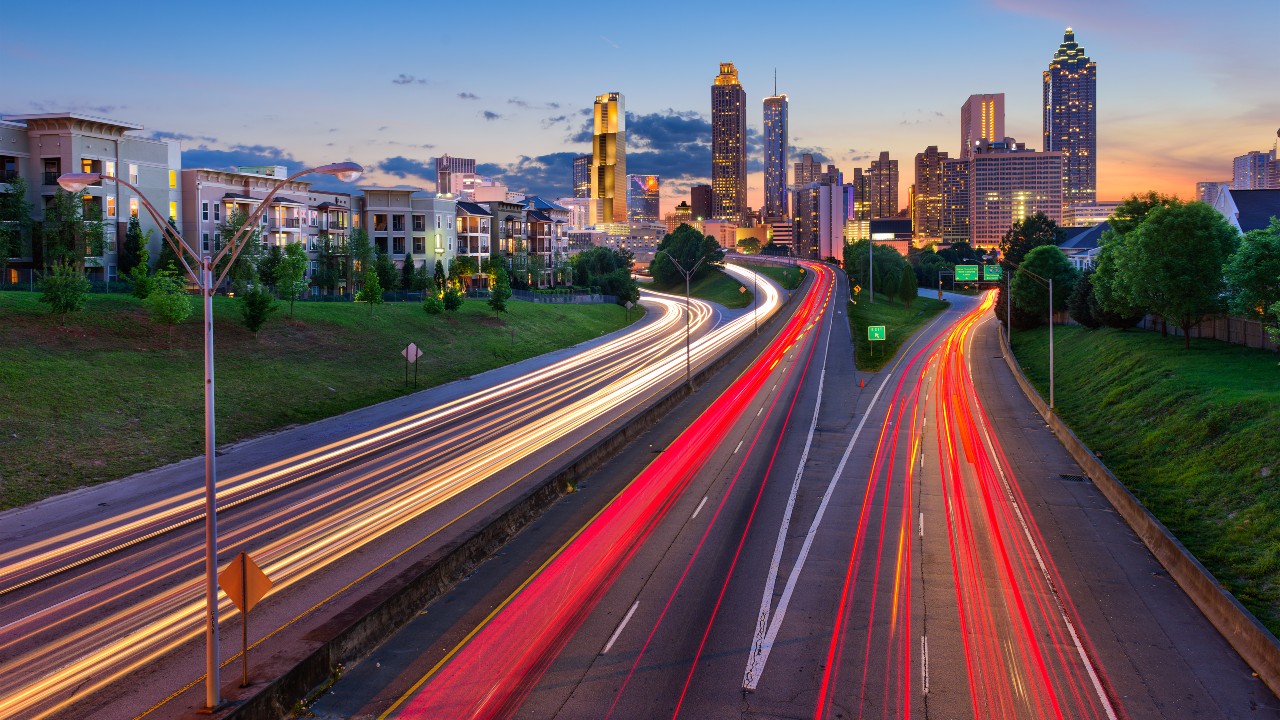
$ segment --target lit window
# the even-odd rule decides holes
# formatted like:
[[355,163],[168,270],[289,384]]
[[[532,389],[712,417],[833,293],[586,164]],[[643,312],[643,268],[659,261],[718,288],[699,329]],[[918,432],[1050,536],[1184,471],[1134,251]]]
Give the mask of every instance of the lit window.
[[138,217],[138,198],[130,198],[130,216],[134,218]]
[[177,174],[176,170],[169,170],[169,185],[170,189],[177,189]]
[[129,164],[129,182],[132,184],[137,185],[139,181],[138,178],[138,166],[135,164]]
[[106,218],[116,218],[116,198],[109,196],[106,199]]
[[115,177],[115,161],[105,161],[104,166],[103,175],[109,177]]
[[169,204],[169,215],[170,219],[176,223],[177,219],[178,209],[178,203],[172,200]]

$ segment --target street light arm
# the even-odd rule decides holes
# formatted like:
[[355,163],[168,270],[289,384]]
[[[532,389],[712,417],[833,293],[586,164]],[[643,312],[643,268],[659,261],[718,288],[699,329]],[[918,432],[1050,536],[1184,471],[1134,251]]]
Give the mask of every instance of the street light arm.
[[104,175],[101,179],[110,179],[118,184],[130,189],[135,193],[143,206],[160,229],[164,240],[168,243],[187,273],[199,287],[203,289],[200,274],[194,271],[183,254],[189,254],[198,265],[199,257],[173,229],[137,187],[117,177]]

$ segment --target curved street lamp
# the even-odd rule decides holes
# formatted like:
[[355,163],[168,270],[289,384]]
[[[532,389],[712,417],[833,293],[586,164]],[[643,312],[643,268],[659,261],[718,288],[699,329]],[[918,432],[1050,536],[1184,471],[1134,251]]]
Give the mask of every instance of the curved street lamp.
[[691,379],[690,334],[690,283],[692,275],[708,256],[704,255],[687,272],[679,261],[665,250],[657,250],[655,254],[666,255],[684,277],[686,281],[685,305],[686,323],[686,381],[691,391],[694,389]]
[[[247,243],[248,229],[254,227],[276,193],[289,182],[305,174],[319,173],[333,176],[344,182],[355,181],[363,172],[363,168],[354,162],[340,162],[300,171],[278,182],[270,191],[230,241],[214,257],[211,253],[198,254],[185,242],[176,229],[165,220],[137,187],[112,175],[97,173],[67,173],[58,177],[58,184],[65,190],[78,193],[95,183],[108,179],[132,190],[159,228],[187,274],[201,291],[204,309],[205,470],[206,586],[206,707],[214,710],[220,703],[218,644],[218,615],[216,497],[216,434],[214,410],[215,387],[213,357],[213,323],[212,300],[214,290],[222,283],[236,258]],[[213,277],[213,269],[230,252],[230,258],[216,282]]]

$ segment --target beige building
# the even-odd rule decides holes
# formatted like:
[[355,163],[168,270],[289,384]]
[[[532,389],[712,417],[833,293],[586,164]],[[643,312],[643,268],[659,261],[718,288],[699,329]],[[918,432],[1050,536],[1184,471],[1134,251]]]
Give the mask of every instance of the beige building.
[[[41,220],[46,203],[59,190],[58,177],[66,173],[91,172],[118,177],[137,187],[163,218],[183,219],[178,175],[181,170],[181,154],[177,142],[140,137],[143,126],[77,113],[52,113],[6,116],[0,122],[0,192],[7,191],[13,178],[22,177],[26,182],[36,221]],[[105,226],[104,254],[85,258],[86,271],[91,280],[114,280],[117,274],[120,239],[124,237],[130,217],[137,216],[143,232],[153,231],[149,248],[152,259],[158,255],[162,240],[161,229],[140,204],[140,196],[117,182],[105,181],[84,189],[86,209],[99,214]],[[24,248],[21,256],[12,258],[8,280],[16,283],[19,273],[28,271],[41,259],[33,256],[33,248]]]
[[1005,98],[1003,93],[971,95],[961,107],[961,132],[960,159],[968,159],[973,155],[975,148],[986,143],[997,142],[1005,138]]
[[456,254],[457,224],[457,202],[451,198],[432,195],[421,189],[366,186],[360,188],[364,195],[362,211],[364,226],[375,249],[380,252],[388,253],[397,266],[402,266],[407,257],[418,267],[426,260],[430,269],[437,260],[448,270]]
[[943,162],[949,158],[946,152],[940,152],[936,146],[929,146],[925,151],[915,156],[915,180],[912,193],[911,212],[914,237],[917,246],[939,241],[942,237],[944,197],[943,192]]
[[1003,142],[981,145],[970,160],[969,191],[970,241],[976,247],[990,248],[999,245],[1001,239],[1013,223],[1041,212],[1060,225],[1063,219],[1063,158],[1060,152],[1039,152],[1025,149],[1025,145],[1006,138]]

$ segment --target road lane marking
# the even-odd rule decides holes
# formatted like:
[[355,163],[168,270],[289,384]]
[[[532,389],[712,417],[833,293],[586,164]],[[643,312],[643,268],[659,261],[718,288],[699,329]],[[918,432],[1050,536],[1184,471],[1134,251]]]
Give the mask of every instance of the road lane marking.
[[927,636],[921,635],[921,655],[922,695],[928,695],[929,689],[929,656],[928,651]]
[[744,440],[740,440],[740,441],[736,447],[732,454],[737,454],[741,448],[743,444]]
[[630,609],[612,635],[602,651],[601,655],[608,653],[637,609],[639,603],[637,599],[633,604]]
[[757,417],[759,417],[763,409],[763,406],[757,411],[756,416]]
[[691,520],[695,519],[705,505],[708,499],[708,496],[704,496],[704,497],[695,510],[690,519]]
[[919,515],[919,535],[922,540],[924,536],[924,514],[922,511]]

